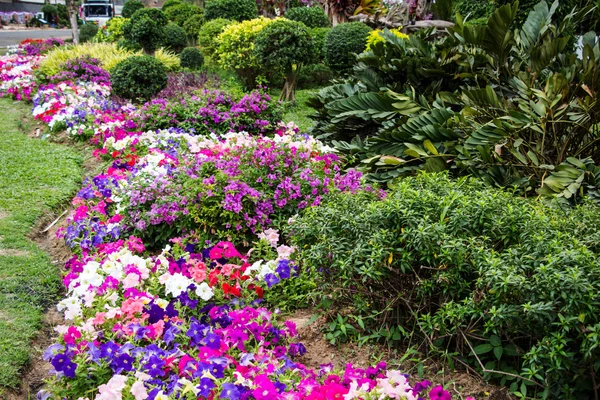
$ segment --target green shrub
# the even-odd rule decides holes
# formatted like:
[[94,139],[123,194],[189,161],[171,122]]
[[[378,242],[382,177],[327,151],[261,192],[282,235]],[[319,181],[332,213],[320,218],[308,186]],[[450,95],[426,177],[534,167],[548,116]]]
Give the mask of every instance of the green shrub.
[[350,69],[355,63],[355,59],[352,53],[361,54],[365,49],[366,43],[369,33],[372,29],[365,24],[360,22],[351,22],[337,25],[331,29],[326,38],[324,48],[325,58],[325,62],[332,70],[337,71],[344,72]]
[[79,28],[79,39],[80,43],[84,43],[89,41],[93,38],[95,37],[99,30],[98,25],[92,23],[88,23],[83,25]]
[[284,19],[280,19],[264,27],[258,35],[254,44],[256,57],[264,72],[269,71],[275,71],[285,76],[285,82],[280,100],[290,101],[295,102],[295,91],[298,73],[302,66],[312,61],[314,52],[312,40],[307,28],[303,23]]
[[111,83],[113,92],[117,95],[126,99],[142,102],[146,101],[156,94],[166,86],[168,80],[166,70],[164,65],[154,57],[144,55],[131,57],[117,64],[111,72]]
[[291,8],[285,12],[285,17],[287,19],[304,23],[307,27],[312,28],[322,28],[331,27],[331,23],[329,19],[320,6],[314,6],[310,7],[297,7]]
[[177,5],[182,4],[182,1],[180,0],[166,0],[163,4],[162,8],[161,8],[163,12],[166,12],[167,9],[173,6]]
[[201,28],[198,35],[198,44],[205,56],[210,57],[214,56],[218,46],[218,42],[217,40],[219,36],[227,26],[233,23],[233,21],[221,18],[217,18],[206,22]]
[[299,89],[308,89],[319,88],[324,86],[328,84],[336,76],[330,68],[323,64],[311,64],[303,67],[300,71],[297,84]]
[[106,25],[106,30],[108,34],[107,38],[109,42],[116,42],[123,38],[124,32],[124,28],[125,24],[130,20],[126,18],[114,17],[109,20]]
[[165,39],[163,43],[165,48],[176,53],[180,53],[187,45],[187,40],[185,32],[183,28],[171,22],[165,26]]
[[142,47],[137,42],[133,42],[127,39],[123,38],[118,40],[116,44],[119,49],[126,50],[126,51],[135,52],[142,51]]
[[50,22],[54,22],[54,20],[58,14],[58,10],[57,7],[51,4],[46,4],[42,6],[41,11],[44,15],[44,19]]
[[222,67],[236,72],[239,77],[247,87],[251,87],[255,86],[255,81],[260,71],[260,65],[257,59],[254,49],[255,45],[255,41],[261,30],[278,19],[273,20],[262,17],[233,24],[226,26],[218,38],[218,47],[219,61]]
[[258,10],[255,0],[208,0],[205,9],[205,18],[207,21],[219,18],[227,19],[235,21],[243,21],[252,19],[258,17]]
[[495,9],[496,8],[496,4],[495,0],[472,1],[468,0],[459,0],[453,4],[453,14],[460,13],[464,17],[468,16],[469,20],[475,20],[485,18],[486,21]]
[[515,379],[503,374],[485,373],[484,377],[495,379],[517,391],[526,386],[527,398],[536,398],[546,390],[546,398],[592,398],[591,381],[600,377],[597,369],[590,368],[590,363],[600,359],[600,295],[600,230],[597,224],[600,208],[587,205],[570,210],[515,196],[511,193],[488,188],[480,181],[470,178],[452,180],[445,174],[424,174],[398,181],[385,200],[378,200],[374,194],[340,195],[325,199],[321,206],[309,208],[291,227],[291,243],[302,252],[297,256],[306,270],[321,271],[317,282],[324,307],[345,310],[354,329],[330,333],[330,340],[347,340],[352,334],[382,340],[402,340],[434,347],[483,372],[471,349],[476,353],[487,369],[514,374],[523,377]]
[[70,20],[68,10],[65,4],[57,4],[56,7],[57,11],[57,15],[59,19],[59,21],[63,21],[66,22],[62,25],[69,26],[70,26]]
[[197,48],[193,47],[187,47],[181,52],[180,57],[180,63],[181,67],[196,70],[202,67],[204,62],[204,58],[201,52]]
[[313,43],[314,55],[314,59],[315,63],[324,62],[325,56],[324,50],[326,38],[331,28],[311,28],[309,30]]
[[160,9],[144,8],[135,12],[128,23],[123,27],[124,33],[124,38],[132,42],[140,45],[146,53],[151,54],[165,41],[165,27],[168,21],[164,13]]
[[205,22],[203,14],[195,14],[185,21],[183,25],[188,41],[188,43],[195,44],[197,43],[198,36],[202,27]]
[[197,6],[187,3],[182,3],[180,4],[174,5],[168,8],[164,12],[168,19],[183,28],[184,23],[191,17],[197,15],[203,15],[203,9]]
[[121,13],[122,18],[131,18],[135,12],[146,7],[144,5],[141,1],[137,0],[127,0],[123,6]]

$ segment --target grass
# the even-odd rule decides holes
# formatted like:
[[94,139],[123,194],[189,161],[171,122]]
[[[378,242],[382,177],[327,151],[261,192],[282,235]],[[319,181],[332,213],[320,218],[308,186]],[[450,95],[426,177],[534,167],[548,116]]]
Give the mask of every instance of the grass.
[[[314,110],[305,105],[309,97],[316,93],[320,89],[302,89],[296,91],[296,104],[286,104],[284,113],[282,117],[283,121],[287,123],[291,121],[295,122],[299,127],[302,132],[306,132],[312,127],[313,123],[309,116]],[[277,99],[282,91],[278,89],[279,90],[272,89],[271,93],[274,98]]]
[[7,99],[0,99],[0,335],[0,395],[3,387],[16,387],[19,383],[20,373],[30,359],[31,343],[40,329],[44,310],[56,302],[62,287],[60,273],[51,263],[49,256],[27,237],[38,219],[46,212],[69,200],[80,186],[83,160],[76,150],[44,141],[30,138],[25,134],[31,130],[30,106]]

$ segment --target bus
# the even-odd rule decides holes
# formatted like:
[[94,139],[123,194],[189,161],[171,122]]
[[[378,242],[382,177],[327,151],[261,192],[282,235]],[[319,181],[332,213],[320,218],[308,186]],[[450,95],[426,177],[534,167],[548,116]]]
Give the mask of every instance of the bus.
[[80,18],[86,23],[94,23],[101,27],[105,25],[107,21],[115,15],[115,7],[112,0],[85,0],[80,10]]

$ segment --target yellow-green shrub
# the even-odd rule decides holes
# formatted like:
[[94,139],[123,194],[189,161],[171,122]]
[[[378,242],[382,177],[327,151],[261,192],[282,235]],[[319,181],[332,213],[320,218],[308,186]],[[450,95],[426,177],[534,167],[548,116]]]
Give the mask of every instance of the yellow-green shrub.
[[[380,34],[383,33],[383,30],[372,30],[367,38],[366,51],[369,51],[373,45],[380,42],[384,42],[384,38]],[[403,39],[407,39],[409,36],[406,34],[401,32],[400,28],[396,28],[398,29],[394,29],[388,30],[396,36]]]
[[263,28],[275,21],[282,18],[270,19],[262,17],[228,25],[218,37],[218,46],[219,62],[224,68],[234,70],[247,86],[253,86],[255,78],[257,77],[258,65],[256,57],[254,53],[254,43],[256,38]]
[[[99,60],[102,64],[102,68],[109,71],[113,68],[120,62],[134,55],[141,55],[141,52],[136,53],[119,48],[113,43],[86,43],[81,45],[71,46],[65,46],[57,47],[48,53],[47,57],[40,65],[39,69],[42,74],[46,76],[51,76],[60,72],[60,66],[69,60],[84,56],[90,56]],[[180,68],[179,61],[179,57],[175,54],[162,49],[158,49],[155,54],[156,58],[163,63],[168,71],[176,70]]]

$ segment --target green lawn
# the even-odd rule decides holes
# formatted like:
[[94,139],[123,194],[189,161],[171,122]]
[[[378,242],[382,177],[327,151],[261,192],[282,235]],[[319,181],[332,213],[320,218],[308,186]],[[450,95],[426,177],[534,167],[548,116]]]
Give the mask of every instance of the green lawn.
[[[297,124],[302,132],[306,132],[312,126],[313,122],[308,116],[315,111],[306,105],[308,98],[320,90],[318,89],[304,89],[296,91],[296,105],[287,104],[282,118],[284,122],[288,122],[292,121]],[[272,90],[272,95],[276,100],[282,90]]]
[[7,99],[0,99],[0,394],[3,387],[13,387],[19,384],[19,373],[29,360],[30,344],[41,326],[41,320],[44,310],[55,303],[61,290],[60,272],[50,262],[49,256],[39,249],[37,245],[27,238],[37,220],[47,211],[67,202],[80,186],[83,161],[77,150],[25,136],[31,129],[31,117],[30,106]]

